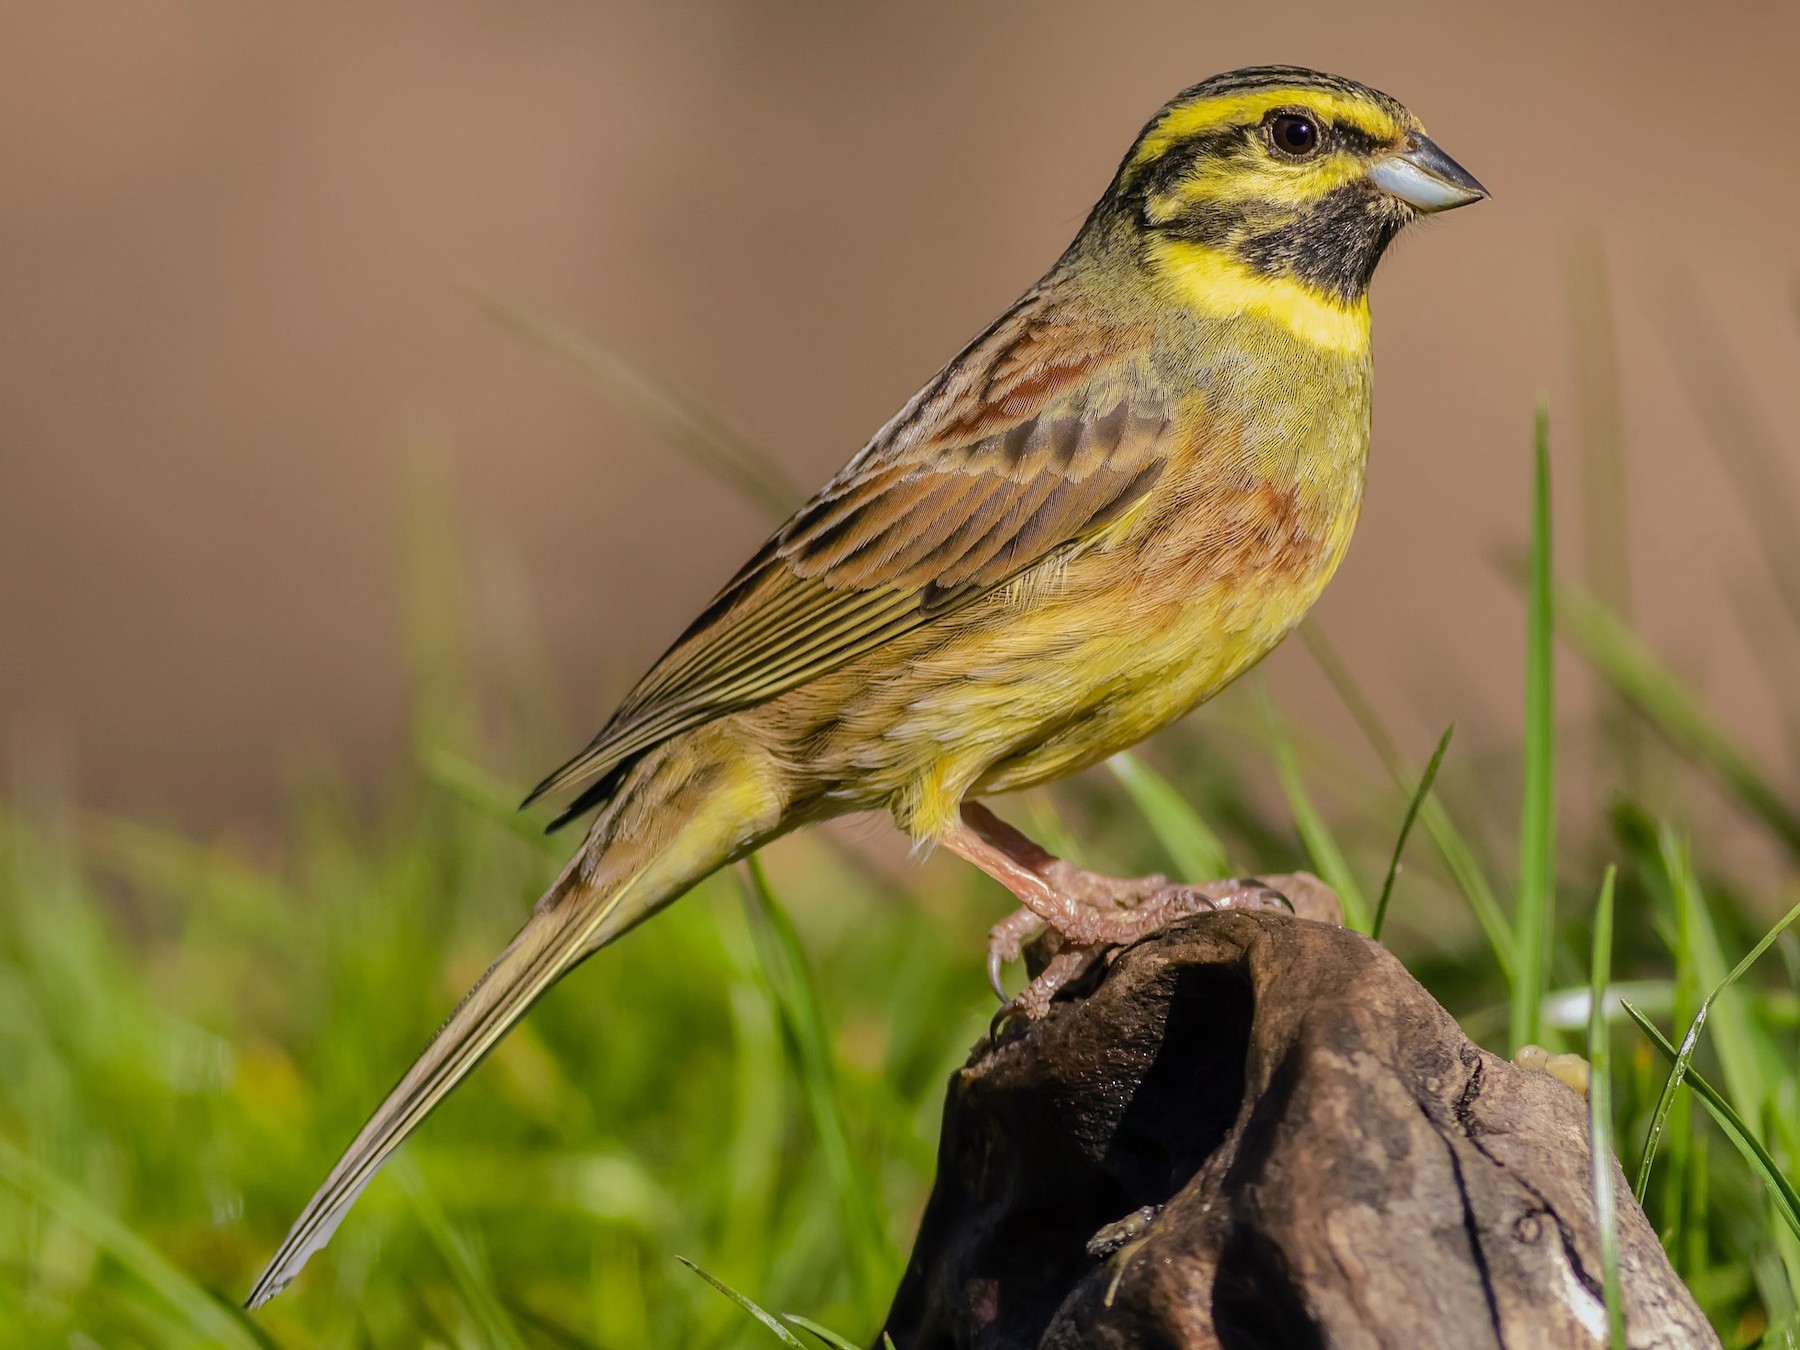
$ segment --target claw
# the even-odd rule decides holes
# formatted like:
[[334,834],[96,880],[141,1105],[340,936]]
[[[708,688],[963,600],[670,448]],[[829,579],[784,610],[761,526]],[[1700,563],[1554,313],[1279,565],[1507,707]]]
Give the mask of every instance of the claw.
[[1233,906],[1242,900],[1258,899],[1265,908],[1271,899],[1290,914],[1297,914],[1295,906],[1289,897],[1260,878],[1252,877],[1240,877],[1234,883],[1241,894],[1225,899],[1222,903],[1227,906]]
[[991,946],[988,955],[988,973],[991,987],[1002,1004],[1008,1003],[1008,996],[1003,988],[1002,978],[1003,960],[1000,952]]

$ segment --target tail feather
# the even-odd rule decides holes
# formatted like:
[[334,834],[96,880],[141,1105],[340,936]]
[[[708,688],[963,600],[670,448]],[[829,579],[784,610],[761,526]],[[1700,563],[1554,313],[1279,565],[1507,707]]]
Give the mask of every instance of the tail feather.
[[291,1282],[309,1257],[325,1245],[345,1214],[389,1156],[555,982],[583,959],[678,897],[698,880],[789,827],[779,777],[742,734],[721,725],[719,730],[671,744],[638,764],[592,826],[586,842],[537,906],[533,916],[463,1000],[409,1071],[367,1122],[304,1210],[248,1296],[247,1306],[257,1308]]
[[630,907],[638,914],[619,913],[620,902],[633,890],[629,884],[597,884],[583,878],[579,853],[540,903],[532,918],[465,996],[420,1057],[367,1122],[296,1221],[250,1293],[245,1306],[253,1310],[281,1291],[328,1241],[347,1211],[392,1153],[558,979],[605,940],[617,935],[651,907],[637,902]]

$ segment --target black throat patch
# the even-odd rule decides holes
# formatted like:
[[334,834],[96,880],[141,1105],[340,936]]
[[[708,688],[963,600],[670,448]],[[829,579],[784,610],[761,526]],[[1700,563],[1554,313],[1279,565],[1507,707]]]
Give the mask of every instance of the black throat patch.
[[1254,202],[1198,202],[1188,205],[1176,218],[1157,224],[1139,215],[1142,228],[1149,234],[1182,240],[1232,255],[1263,276],[1290,278],[1344,302],[1355,302],[1365,295],[1384,250],[1415,214],[1368,182],[1358,180],[1333,190],[1313,204],[1272,220],[1265,206]]
[[1337,188],[1290,221],[1269,230],[1240,236],[1231,246],[1233,252],[1261,274],[1294,278],[1349,303],[1365,295],[1382,254],[1411,216],[1410,210],[1364,180]]

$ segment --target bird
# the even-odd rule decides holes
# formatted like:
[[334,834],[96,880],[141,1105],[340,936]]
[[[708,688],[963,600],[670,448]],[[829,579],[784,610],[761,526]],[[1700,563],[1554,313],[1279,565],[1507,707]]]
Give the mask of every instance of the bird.
[[1186,912],[1267,898],[1254,883],[1113,879],[1051,856],[978,800],[1048,782],[1100,762],[1183,716],[1267,655],[1307,612],[1344,556],[1362,501],[1371,413],[1370,282],[1386,248],[1413,220],[1488,196],[1399,101],[1356,81],[1295,66],[1260,66],[1218,75],[1183,90],[1142,127],[1104,193],[1052,268],[935,375],[755,553],[631,690],[596,737],[530,794],[566,802],[551,828],[593,813],[583,841],[524,924],[360,1131],[288,1233],[246,1300],[253,1309],[284,1288],[328,1239],[383,1162],[557,980],[710,874],[790,830],[850,812],[886,811],[920,848],[942,847],[994,877],[1020,904],[989,938],[994,975],[1040,930],[1062,946],[1015,1004],[1038,1016],[1081,961]]

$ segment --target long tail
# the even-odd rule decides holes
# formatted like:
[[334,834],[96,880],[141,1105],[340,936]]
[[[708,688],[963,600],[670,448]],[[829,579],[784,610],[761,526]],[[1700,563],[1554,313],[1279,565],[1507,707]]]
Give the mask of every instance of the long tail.
[[[618,839],[604,820],[539,903],[532,917],[463,999],[421,1055],[364,1126],[294,1224],[249,1295],[245,1306],[254,1309],[281,1291],[328,1241],[343,1217],[389,1156],[561,976],[583,959],[677,897],[692,884],[772,832],[771,803],[748,775],[733,775],[736,791],[719,791],[719,773],[694,772],[690,763],[665,765],[614,824],[630,837]],[[656,791],[659,776],[671,790]]]

